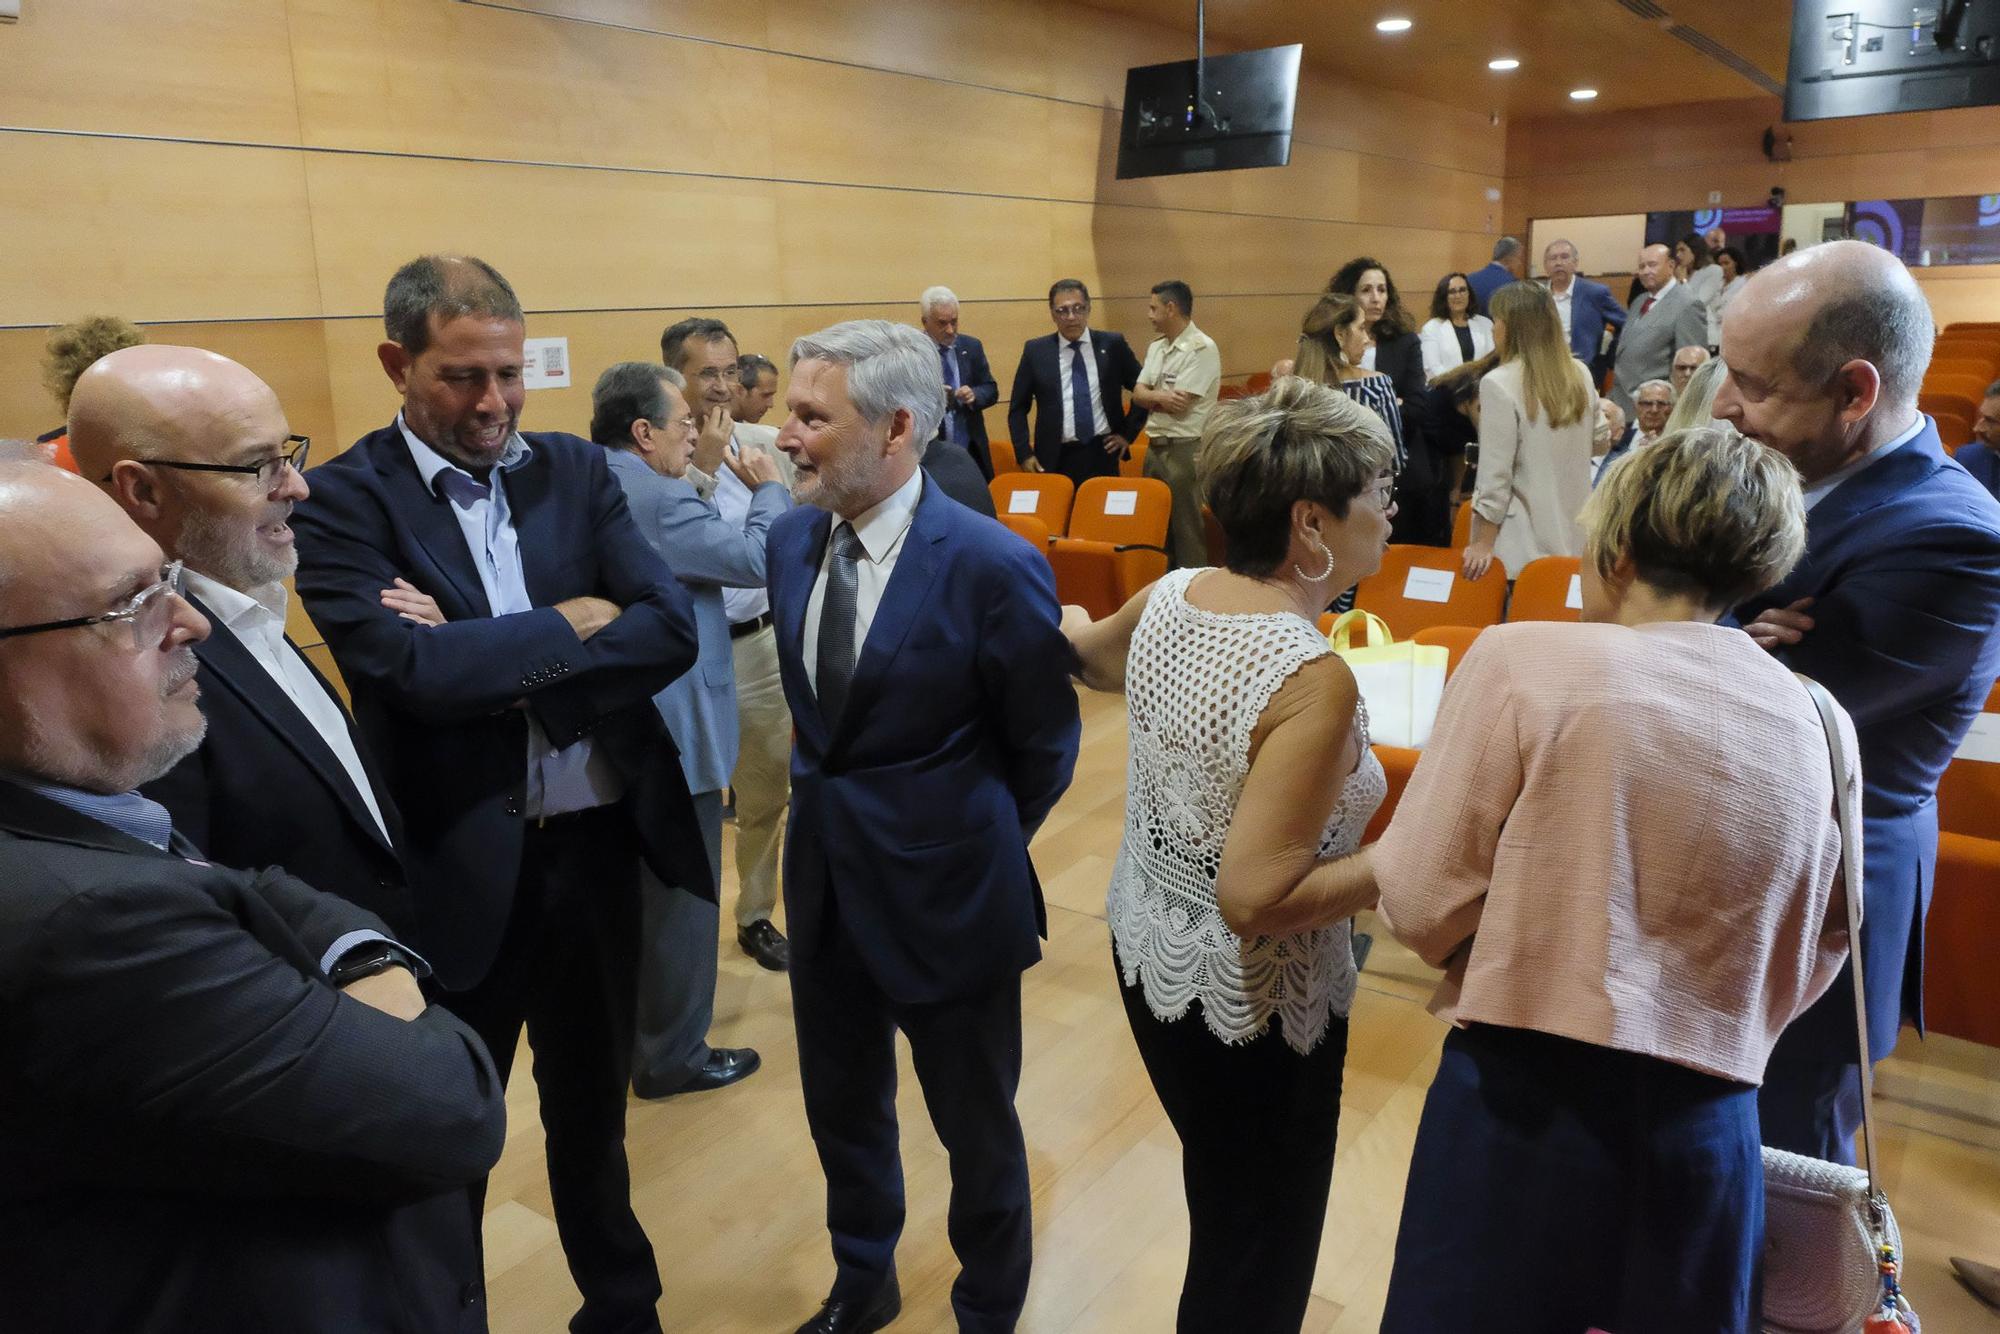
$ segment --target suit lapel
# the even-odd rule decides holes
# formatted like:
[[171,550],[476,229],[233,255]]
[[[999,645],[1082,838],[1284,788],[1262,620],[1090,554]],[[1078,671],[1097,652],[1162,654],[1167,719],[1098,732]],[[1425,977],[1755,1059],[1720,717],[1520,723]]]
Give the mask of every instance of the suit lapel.
[[[340,802],[354,820],[380,844],[382,835],[335,753],[239,638],[202,603],[189,599],[210,621],[212,634],[193,649],[212,679],[238,697],[259,720],[289,746]],[[298,653],[287,637],[284,651]]]
[[795,717],[799,726],[812,728],[824,743],[827,728],[816,697],[805,677],[803,639],[805,614],[832,526],[832,513],[820,509],[811,522],[797,526],[799,536],[780,564],[768,573],[774,590],[782,589],[785,596],[774,598],[781,660],[799,663],[801,697],[810,701],[810,706]]
[[869,709],[894,658],[926,600],[942,561],[938,546],[946,535],[945,506],[949,503],[932,481],[926,476],[911,526],[857,657],[847,703],[832,740],[836,742],[851,732]]
[[1919,483],[1942,464],[1943,456],[1934,423],[1927,419],[1918,435],[1837,487],[1812,508],[1807,517],[1807,550],[1785,581],[1754,600],[1752,607],[1782,606],[1819,589],[1830,556],[1838,558],[1849,545],[1844,539],[1849,530],[1870,511]]
[[393,425],[385,433],[375,466],[393,483],[385,489],[388,502],[457,597],[477,617],[490,617],[493,613],[450,500],[427,487],[398,428]]
[[504,476],[524,582],[531,604],[540,608],[562,600],[562,592],[551,585],[552,570],[545,559],[546,555],[570,549],[561,543],[556,527],[557,508],[547,503],[552,483],[553,465],[545,449],[537,446],[530,459]]

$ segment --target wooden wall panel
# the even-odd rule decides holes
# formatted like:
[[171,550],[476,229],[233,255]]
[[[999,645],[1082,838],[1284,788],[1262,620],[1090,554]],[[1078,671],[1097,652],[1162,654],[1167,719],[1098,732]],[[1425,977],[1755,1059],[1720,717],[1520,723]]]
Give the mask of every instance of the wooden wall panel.
[[725,5],[709,0],[503,0],[512,8],[660,33],[679,34],[711,41],[762,47],[767,45],[767,0],[730,0]]

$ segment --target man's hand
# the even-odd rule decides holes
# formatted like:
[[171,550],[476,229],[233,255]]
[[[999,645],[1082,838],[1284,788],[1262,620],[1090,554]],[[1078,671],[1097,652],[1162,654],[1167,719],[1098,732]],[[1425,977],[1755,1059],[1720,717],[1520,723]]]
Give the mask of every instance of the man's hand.
[[1182,390],[1163,390],[1158,392],[1161,410],[1169,415],[1183,415],[1192,407],[1196,400],[1191,394]]
[[358,979],[341,989],[342,994],[401,1020],[410,1021],[420,1017],[427,1007],[413,973],[407,967],[395,966],[382,972]]
[[954,392],[954,397],[959,404],[970,407],[973,403],[975,395],[974,390],[969,386],[961,385]]
[[1492,564],[1493,556],[1492,542],[1488,541],[1483,543],[1471,543],[1463,550],[1461,572],[1463,577],[1470,581],[1482,578]]
[[782,476],[775,460],[761,449],[753,449],[746,454],[733,448],[724,454],[722,462],[738,479],[753,490],[760,484],[782,481]]
[[1046,471],[1039,461],[1032,453],[1019,456],[1017,462],[1023,471],[1034,473],[1040,473]]
[[398,576],[394,588],[382,590],[380,603],[401,617],[425,626],[439,626],[447,622],[435,600]]
[[610,624],[622,611],[617,604],[601,598],[585,596],[559,602],[553,607],[568,621],[580,640],[587,641],[596,633]]
[[1815,627],[1815,620],[1804,612],[1815,600],[1808,597],[1797,600],[1785,608],[1769,608],[1751,622],[1743,627],[1757,645],[1769,652],[1796,644]]
[[1109,455],[1122,458],[1128,455],[1130,448],[1129,442],[1119,434],[1111,433],[1104,438],[1103,450]]
[[701,420],[692,458],[693,466],[710,475],[715,475],[729,447],[734,424],[733,418],[728,408],[716,405]]

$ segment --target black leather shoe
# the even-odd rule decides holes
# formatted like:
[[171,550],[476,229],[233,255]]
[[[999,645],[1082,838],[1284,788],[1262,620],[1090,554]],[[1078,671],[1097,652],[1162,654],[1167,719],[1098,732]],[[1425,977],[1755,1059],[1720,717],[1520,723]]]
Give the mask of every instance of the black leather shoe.
[[767,970],[783,972],[789,969],[789,946],[786,938],[766,919],[738,929],[739,946],[759,964]]
[[669,1088],[662,1087],[642,1078],[634,1078],[633,1092],[642,1099],[660,1099],[681,1094],[722,1088],[744,1079],[759,1068],[762,1059],[754,1049],[711,1048],[710,1054],[701,1069],[692,1077],[680,1085]]
[[896,1277],[892,1274],[867,1302],[828,1298],[817,1314],[799,1327],[795,1334],[866,1334],[883,1329],[900,1315],[900,1292]]

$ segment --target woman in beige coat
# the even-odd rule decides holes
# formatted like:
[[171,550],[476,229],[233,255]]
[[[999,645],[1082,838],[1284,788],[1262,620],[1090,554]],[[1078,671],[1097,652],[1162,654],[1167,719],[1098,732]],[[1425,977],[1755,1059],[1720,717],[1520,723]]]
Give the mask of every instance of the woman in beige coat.
[[1596,397],[1587,369],[1571,355],[1553,299],[1540,285],[1521,281],[1499,289],[1489,303],[1500,364],[1480,382],[1480,447],[1470,540],[1462,556],[1462,570],[1468,580],[1481,577],[1497,557],[1511,581],[1529,561],[1550,555],[1578,556],[1582,548],[1577,518],[1590,493]]

